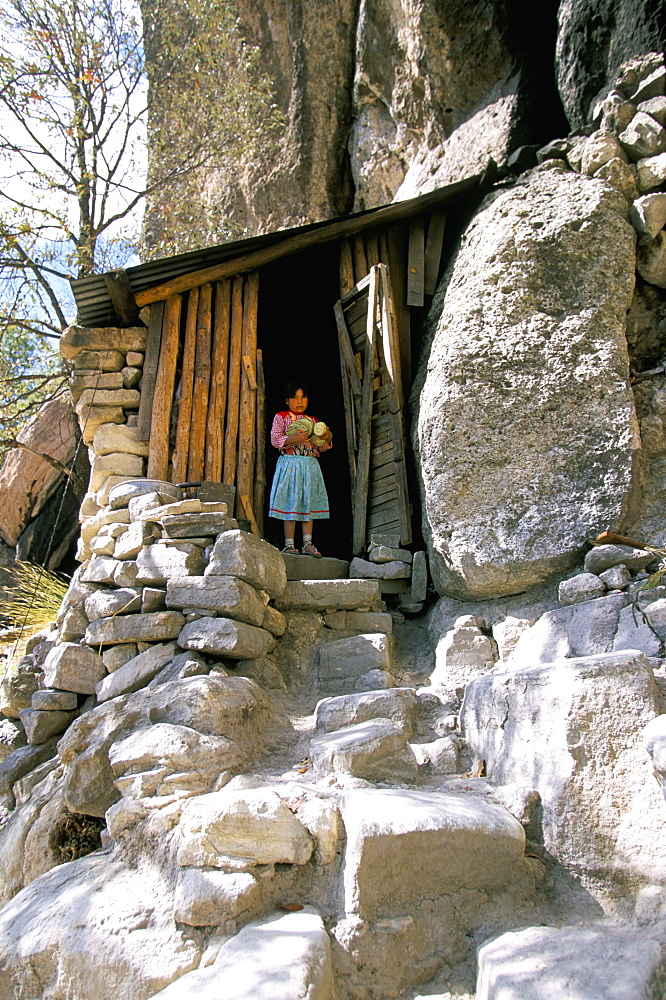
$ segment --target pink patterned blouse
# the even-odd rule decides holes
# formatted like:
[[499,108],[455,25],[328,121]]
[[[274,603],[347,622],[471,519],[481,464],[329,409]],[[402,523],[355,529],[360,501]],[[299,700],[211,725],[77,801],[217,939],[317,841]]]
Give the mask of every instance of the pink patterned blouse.
[[[271,444],[284,454],[319,457],[321,453],[331,448],[333,443],[327,443],[315,447],[309,440],[300,445],[292,445],[285,447],[286,438],[290,436],[289,425],[299,417],[288,410],[278,412],[274,418],[271,430]],[[316,418],[307,415],[316,422]],[[306,416],[305,413],[298,416]]]

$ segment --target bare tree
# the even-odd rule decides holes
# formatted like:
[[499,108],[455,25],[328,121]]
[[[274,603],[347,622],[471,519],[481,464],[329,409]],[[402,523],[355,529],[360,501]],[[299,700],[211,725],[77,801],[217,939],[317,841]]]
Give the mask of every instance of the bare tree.
[[[153,217],[163,191],[166,211],[186,242],[170,237],[163,247],[173,252],[187,247],[187,229],[199,207],[194,205],[173,214],[168,191],[175,180],[193,176],[215,158],[241,156],[255,123],[276,124],[268,83],[258,70],[255,52],[239,37],[231,0],[184,0],[174,6],[174,17],[157,17],[165,0],[151,0],[145,6],[146,36],[157,55],[151,62],[151,80],[146,81],[142,22],[138,6],[127,0],[3,0],[0,10],[0,353],[7,350],[9,335],[23,337],[35,362],[35,345],[48,359],[49,388],[58,389],[57,378],[51,382],[53,356],[46,345],[74,318],[69,279],[124,265],[140,245],[140,210],[147,195],[153,199]],[[171,116],[172,130],[159,129],[160,141],[146,170],[147,86],[166,96],[164,112],[151,107],[152,118]],[[199,81],[216,67],[215,107],[198,96],[211,91]],[[209,242],[217,242],[224,227],[219,219],[209,227]],[[158,40],[151,28],[153,18],[162,25]],[[12,374],[15,378],[35,374],[29,370]],[[226,64],[226,73],[218,73],[220,60]],[[183,98],[182,82],[186,81],[188,94]]]

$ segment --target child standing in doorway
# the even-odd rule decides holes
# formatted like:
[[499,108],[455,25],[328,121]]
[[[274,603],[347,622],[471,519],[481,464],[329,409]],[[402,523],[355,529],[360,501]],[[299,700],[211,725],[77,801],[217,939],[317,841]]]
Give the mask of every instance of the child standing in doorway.
[[284,522],[284,547],[282,551],[287,554],[299,554],[294,542],[296,521],[302,522],[302,554],[322,558],[312,541],[313,520],[329,518],[329,502],[318,460],[320,453],[332,448],[332,434],[328,429],[322,436],[325,442],[315,446],[311,441],[306,430],[298,430],[290,434],[288,429],[292,423],[302,417],[307,416],[308,398],[308,388],[302,381],[290,381],[285,388],[284,396],[287,409],[276,414],[271,428],[271,444],[281,452],[277,464],[270,493],[269,516]]

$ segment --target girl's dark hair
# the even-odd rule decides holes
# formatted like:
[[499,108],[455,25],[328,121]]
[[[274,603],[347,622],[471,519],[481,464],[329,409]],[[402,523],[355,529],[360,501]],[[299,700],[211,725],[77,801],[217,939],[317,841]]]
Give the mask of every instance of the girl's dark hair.
[[287,400],[294,397],[299,388],[302,391],[304,395],[309,397],[309,390],[307,384],[299,380],[291,380],[284,386],[284,399]]

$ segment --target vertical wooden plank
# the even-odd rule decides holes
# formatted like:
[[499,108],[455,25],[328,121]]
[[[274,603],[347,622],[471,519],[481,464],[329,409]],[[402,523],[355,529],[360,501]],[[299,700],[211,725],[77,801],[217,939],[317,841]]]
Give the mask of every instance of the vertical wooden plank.
[[379,246],[380,262],[384,263],[388,266],[390,261],[389,256],[389,247],[387,230],[384,228],[379,231]]
[[356,556],[363,551],[365,544],[371,441],[371,426],[373,394],[375,344],[378,270],[373,268],[368,291],[368,306],[365,347],[363,365],[361,416],[359,423],[359,437],[357,471],[354,498],[353,523],[353,551]]
[[181,367],[181,386],[177,420],[175,445],[172,460],[171,481],[175,484],[183,482],[188,478],[187,472],[194,380],[198,304],[200,290],[196,288],[189,292],[186,315],[184,342]]
[[424,223],[422,218],[414,218],[409,221],[409,238],[407,276],[407,305],[416,307],[423,306],[424,300]]
[[204,480],[219,482],[222,478],[224,424],[227,396],[231,300],[231,279],[216,282],[211,370],[211,386],[206,431]]
[[442,211],[433,211],[430,218],[425,246],[424,279],[424,291],[426,295],[434,295],[437,285],[446,220],[446,214]]
[[242,357],[241,358],[243,315],[243,275],[238,275],[233,279],[231,310],[231,326],[228,377],[227,412],[224,445],[223,482],[232,485],[236,483],[236,454],[239,420],[240,385]]
[[352,250],[351,244],[348,239],[340,242],[340,261],[339,265],[340,295],[342,296],[348,293],[355,286]]
[[254,500],[254,512],[258,528],[259,535],[263,538],[264,530],[264,512],[266,485],[266,412],[265,381],[263,362],[263,353],[261,349],[256,350],[256,379],[257,383],[256,406],[256,442]]
[[256,363],[259,274],[255,271],[247,274],[244,292],[241,356],[243,361],[241,378],[237,483],[238,516],[248,516],[241,512],[245,502],[242,498],[251,499],[254,493],[254,472],[256,439],[256,395],[257,387],[255,367]]
[[396,403],[401,410],[404,404],[400,359],[399,343],[396,330],[394,326],[394,317],[391,305],[391,290],[388,269],[386,265],[380,263],[379,268],[380,275],[379,290],[383,352],[388,374],[394,386]]
[[368,274],[369,271],[363,238],[360,234],[353,237],[352,244],[352,250],[353,256],[355,284]]
[[398,223],[388,228],[387,238],[389,254],[389,273],[397,317],[397,328],[400,345],[400,354],[405,396],[410,388],[412,373],[411,350],[411,313],[406,301],[406,273],[407,263],[406,244],[407,240],[406,227],[404,223]]
[[212,299],[212,284],[206,283],[200,289],[197,319],[196,346],[193,399],[189,446],[187,477],[189,481],[203,480],[206,427],[208,408],[211,367]]
[[141,397],[138,415],[137,432],[140,439],[146,442],[149,438],[153,403],[158,367],[162,327],[165,305],[164,300],[153,304],[150,308],[150,313],[141,385]]
[[342,346],[340,344],[340,359],[346,432],[349,472],[352,498],[355,492],[357,452],[355,428],[354,409],[349,376],[349,370],[344,357]]
[[366,233],[365,240],[366,253],[368,268],[377,265],[380,261],[380,257],[378,236],[376,231]]
[[153,402],[150,436],[150,444],[147,473],[147,477],[166,481],[169,467],[169,431],[178,357],[182,300],[181,295],[174,295],[167,298],[165,307],[158,369]]

